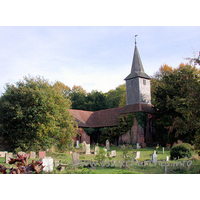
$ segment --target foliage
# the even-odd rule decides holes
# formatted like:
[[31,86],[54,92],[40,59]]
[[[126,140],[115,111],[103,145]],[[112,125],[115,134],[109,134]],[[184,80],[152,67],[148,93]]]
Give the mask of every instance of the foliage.
[[99,146],[99,152],[95,157],[94,159],[98,161],[98,164],[101,164],[106,158],[107,154],[104,148],[100,148]]
[[13,149],[20,147],[23,151],[44,149],[45,150],[56,144],[57,148],[62,151],[66,149],[68,143],[72,142],[72,136],[76,133],[75,120],[69,113],[70,101],[63,96],[63,93],[54,86],[50,85],[48,81],[39,77],[34,78],[32,77],[25,77],[23,81],[16,82],[16,85],[6,84],[6,91],[0,99],[0,130],[4,139],[11,147]]
[[192,155],[191,145],[186,143],[180,143],[182,144],[178,144],[172,147],[170,151],[170,159],[175,160],[173,159],[184,158],[190,158]]
[[17,158],[10,158],[9,164],[14,164],[18,167],[16,168],[8,168],[1,165],[0,166],[0,172],[4,173],[2,174],[6,174],[8,173],[7,170],[9,170],[9,174],[24,174],[37,173],[37,174],[41,172],[44,167],[41,161],[36,161],[36,163],[33,159],[32,161],[33,162],[29,164],[28,161],[28,157],[26,154],[25,156],[17,154]]
[[200,72],[197,68],[192,66],[188,64],[181,64],[177,69],[173,69],[166,65],[162,66],[159,71],[152,79],[152,94],[156,111],[158,110],[159,116],[156,122],[156,127],[162,135],[162,142],[165,143],[169,142],[172,143],[179,139],[185,142],[189,142],[190,143],[195,142],[195,137],[199,134],[198,131],[200,127],[200,113],[198,108],[200,108],[200,101],[199,97],[200,87]]
[[124,134],[133,126],[133,122],[134,116],[133,114],[129,114],[125,115],[120,115],[119,118],[119,125],[116,127],[107,127],[103,128],[102,134],[100,136],[100,142],[104,144],[107,139],[111,142],[109,143],[114,143],[114,141],[115,137],[119,137],[119,136]]

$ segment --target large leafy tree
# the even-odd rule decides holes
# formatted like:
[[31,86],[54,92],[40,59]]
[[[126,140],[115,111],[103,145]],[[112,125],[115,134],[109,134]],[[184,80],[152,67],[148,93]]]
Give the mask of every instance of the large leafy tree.
[[177,69],[173,69],[166,65],[162,66],[159,71],[152,79],[152,95],[155,107],[159,114],[158,119],[156,123],[158,129],[162,136],[163,142],[173,142],[180,138],[183,142],[195,143],[195,139],[198,135],[198,132],[200,128],[199,122],[200,118],[198,106],[200,105],[199,93],[196,91],[200,91],[200,71],[195,67],[188,64],[181,64]]
[[35,78],[31,77],[26,77],[21,81],[17,82],[15,85],[11,84],[6,84],[6,91],[0,99],[0,130],[4,139],[10,146],[13,149],[20,147],[23,150],[37,150],[50,148],[51,146],[56,144],[59,149],[64,151],[67,147],[69,143],[72,143],[72,137],[76,132],[75,122],[68,110],[71,104],[70,100],[65,98],[63,94],[63,90],[58,89],[58,84],[53,86],[45,79],[38,77]]

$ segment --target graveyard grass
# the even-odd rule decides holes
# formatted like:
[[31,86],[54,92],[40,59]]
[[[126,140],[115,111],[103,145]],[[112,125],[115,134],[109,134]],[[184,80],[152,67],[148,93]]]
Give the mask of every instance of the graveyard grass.
[[[153,166],[145,165],[147,166],[141,165],[139,166],[135,165],[124,167],[120,166],[116,167],[107,167],[97,166],[92,168],[90,167],[72,166],[72,154],[69,152],[64,153],[52,152],[46,152],[46,157],[52,157],[54,160],[63,164],[69,164],[64,171],[58,171],[55,166],[53,171],[47,174],[164,174],[164,166],[158,166],[160,165]],[[200,173],[200,161],[197,155],[193,151],[193,156],[187,160],[192,161],[193,165],[192,167],[175,166],[174,161],[169,161],[170,166],[168,166],[167,170],[167,174],[195,174]],[[135,151],[140,151],[140,157],[138,160],[139,162],[151,160],[151,156],[155,148],[146,147],[148,148],[135,149],[127,148],[128,152],[128,158],[126,159],[131,159],[131,157],[135,157]],[[111,146],[109,152],[116,149],[117,156],[110,159],[110,161],[120,161],[124,161],[123,152],[122,148],[114,146]],[[165,149],[164,155],[162,152],[162,147],[160,147],[157,152],[158,152],[157,162],[165,160],[166,156],[170,156],[170,151]],[[79,156],[79,161],[85,161],[94,160],[95,156],[93,153],[87,155],[82,152]],[[12,166],[4,163],[6,159],[2,157],[0,160],[0,164],[8,167]],[[91,147],[91,151],[94,151],[94,147]],[[74,149],[74,151],[80,151],[80,149]],[[183,159],[179,159],[178,161],[183,162]],[[107,157],[104,161],[109,161]],[[42,172],[42,174],[46,174],[47,172]],[[29,159],[31,163],[32,159]],[[39,158],[34,159],[38,160]]]

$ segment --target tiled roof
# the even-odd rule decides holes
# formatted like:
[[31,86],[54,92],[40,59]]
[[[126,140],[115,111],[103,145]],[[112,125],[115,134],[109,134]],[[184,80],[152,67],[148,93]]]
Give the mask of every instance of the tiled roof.
[[122,114],[132,113],[139,112],[154,113],[153,106],[152,104],[144,104],[140,103],[138,104],[126,105],[123,109],[121,113]]
[[93,128],[117,126],[119,121],[119,117],[122,113],[123,114],[138,112],[142,112],[153,113],[153,110],[152,105],[144,104],[138,103],[140,104],[128,105],[129,106],[115,108],[97,111],[94,112],[90,111],[78,110],[70,109],[69,112],[73,115],[75,119],[78,123],[79,127],[93,127]]

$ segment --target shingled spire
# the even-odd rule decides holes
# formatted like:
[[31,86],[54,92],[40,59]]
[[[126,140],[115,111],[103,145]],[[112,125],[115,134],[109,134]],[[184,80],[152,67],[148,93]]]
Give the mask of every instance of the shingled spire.
[[144,71],[144,70],[141,60],[137,46],[136,42],[135,41],[135,46],[133,59],[132,63],[131,72],[125,79],[126,80],[138,77],[147,78],[145,79],[150,79],[150,78]]

